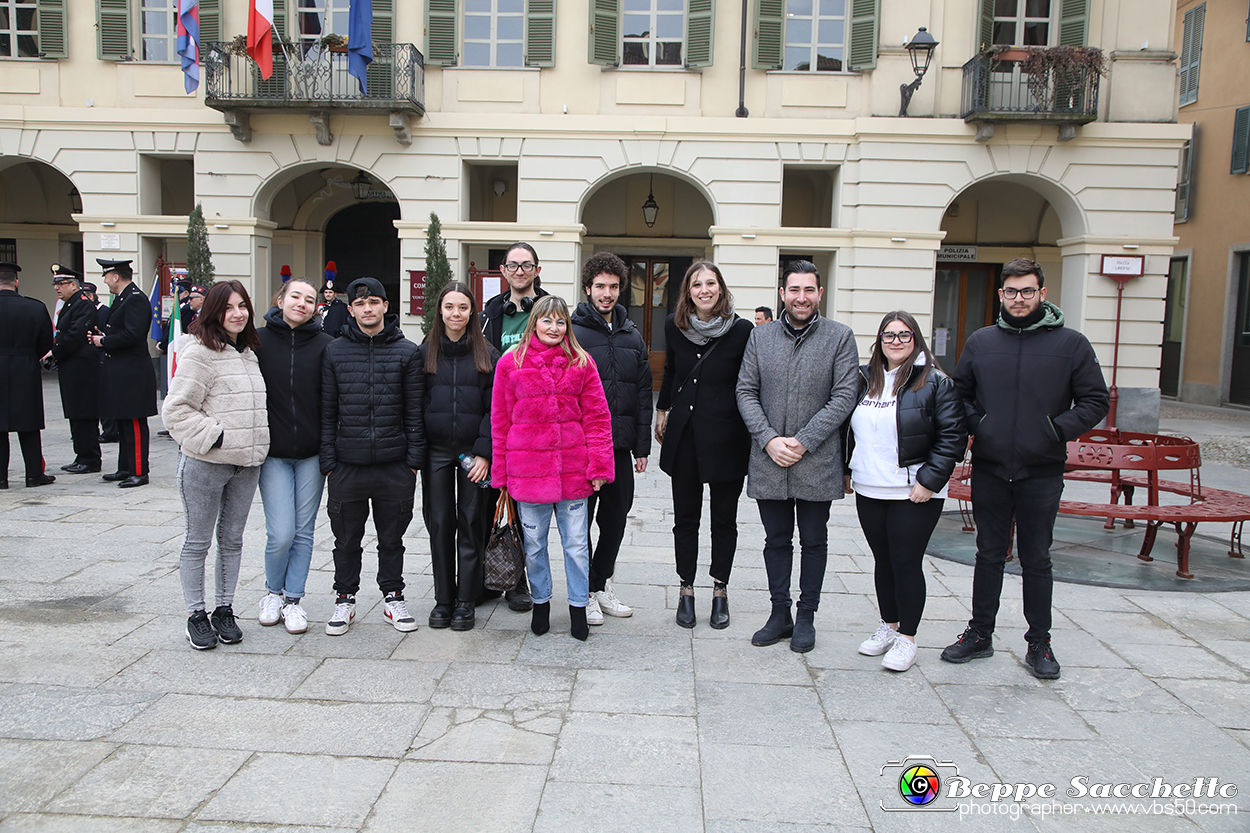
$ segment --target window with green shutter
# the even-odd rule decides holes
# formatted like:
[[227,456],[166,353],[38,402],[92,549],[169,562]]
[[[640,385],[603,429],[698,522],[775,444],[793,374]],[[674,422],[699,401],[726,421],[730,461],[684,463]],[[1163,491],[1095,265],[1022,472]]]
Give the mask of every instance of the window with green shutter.
[[213,42],[219,42],[223,40],[221,21],[221,0],[199,0],[198,7],[201,51],[206,52],[206,44]]
[[130,9],[130,0],[96,0],[97,16],[97,53],[100,60],[128,60],[132,58]]
[[880,10],[880,0],[851,0],[851,13],[848,54],[849,70],[863,70],[875,68],[877,60],[877,51]]
[[447,66],[455,66],[457,57],[457,0],[428,0],[427,13],[427,43],[425,53],[425,61],[426,65]]
[[1179,223],[1185,222],[1191,217],[1192,203],[1192,190],[1193,172],[1196,149],[1197,125],[1194,125],[1190,140],[1186,141],[1181,151],[1179,163],[1174,212],[1174,222]]
[[525,66],[550,67],[555,65],[555,0],[527,0],[525,12]]
[[66,0],[38,0],[37,7],[38,49],[41,57],[52,58],[68,58],[66,27]]
[[1088,45],[1089,0],[1060,0],[1058,45],[1065,46],[1083,46]]
[[1205,2],[1187,12],[1183,18],[1182,45],[1179,66],[1179,105],[1183,106],[1195,102],[1198,96],[1199,75],[1205,18]]
[[978,21],[978,43],[981,50],[993,45],[1030,46],[1042,47],[1060,45],[1082,46],[1088,43],[1089,0],[981,0]]
[[287,93],[287,72],[285,55],[278,44],[289,39],[287,4],[287,0],[273,0],[273,38],[275,42],[273,50],[273,73],[268,80],[261,79],[259,69],[254,66],[252,70],[256,75],[256,88],[259,96],[266,98],[285,98]]
[[1235,174],[1244,174],[1250,171],[1250,106],[1237,109],[1234,115],[1234,124],[1230,173]]
[[714,0],[687,0],[686,39],[686,55],[684,65],[688,68],[710,67],[713,59],[713,46]]
[[620,66],[621,35],[621,15],[620,0],[590,0],[590,30],[588,40],[589,62],[603,66]]
[[753,57],[753,67],[757,69],[770,70],[781,69],[783,61],[783,52],[785,0],[757,0],[755,11],[755,43]]
[[394,41],[394,10],[395,0],[373,0],[372,5],[373,16],[371,31],[371,38],[373,45],[373,60],[366,69],[367,91],[370,96],[392,97],[394,93],[394,58],[391,45]]

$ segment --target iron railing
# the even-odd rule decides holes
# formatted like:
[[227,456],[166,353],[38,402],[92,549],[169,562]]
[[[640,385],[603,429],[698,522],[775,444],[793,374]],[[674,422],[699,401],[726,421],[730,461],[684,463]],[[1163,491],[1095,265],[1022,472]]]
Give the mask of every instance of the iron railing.
[[362,93],[358,80],[348,74],[348,55],[344,52],[332,51],[317,44],[274,44],[274,71],[269,79],[262,79],[258,67],[246,56],[232,51],[230,43],[214,42],[206,46],[206,104],[217,109],[294,109],[405,110],[424,114],[424,61],[422,53],[412,44],[373,43],[374,59],[366,70],[367,92]]
[[1082,123],[1097,120],[1100,73],[1087,67],[1074,67],[1068,70],[1053,72],[1034,80],[1021,71],[1017,61],[1005,60],[991,53],[981,53],[963,65],[961,116],[966,121],[1032,121]]

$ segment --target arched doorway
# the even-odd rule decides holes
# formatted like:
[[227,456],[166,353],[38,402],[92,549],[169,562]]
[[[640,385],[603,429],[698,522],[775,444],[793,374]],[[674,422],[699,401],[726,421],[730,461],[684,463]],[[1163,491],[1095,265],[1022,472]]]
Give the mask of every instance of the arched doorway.
[[0,260],[17,262],[23,269],[22,294],[42,301],[52,310],[56,301],[47,271],[52,264],[60,263],[83,273],[83,252],[82,235],[71,215],[82,211],[81,197],[70,179],[52,166],[42,162],[19,157],[0,157]]
[[1057,242],[1065,235],[1059,209],[1030,183],[1012,178],[996,178],[972,185],[959,194],[948,206],[940,226],[947,235],[937,256],[934,287],[933,327],[929,343],[942,369],[952,373],[969,334],[994,322],[999,310],[997,291],[1001,269],[1005,262],[1020,255],[1036,260],[1045,271],[1049,300],[1058,301],[1061,292],[1062,262]]
[[373,277],[379,280],[387,292],[392,313],[401,313],[400,276],[400,247],[398,233],[393,221],[400,218],[399,205],[393,202],[371,202],[350,206],[341,210],[331,217],[325,228],[325,260],[334,260],[338,269],[338,278],[343,288],[352,280],[359,277]]
[[[703,193],[690,182],[662,171],[634,172],[605,181],[586,198],[581,219],[586,228],[583,257],[598,251],[610,251],[621,257],[630,269],[630,286],[621,295],[629,316],[647,340],[654,384],[658,388],[662,375],[665,350],[664,320],[675,309],[677,289],[687,269],[695,260],[709,258],[711,241],[709,230],[714,223],[713,208]],[[655,206],[653,214],[643,208]]]

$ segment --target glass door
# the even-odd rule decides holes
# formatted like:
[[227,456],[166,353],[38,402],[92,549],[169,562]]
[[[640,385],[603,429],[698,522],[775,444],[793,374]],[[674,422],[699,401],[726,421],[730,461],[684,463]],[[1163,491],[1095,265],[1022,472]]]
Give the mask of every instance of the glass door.
[[986,264],[951,265],[945,268],[940,263],[935,274],[933,329],[929,339],[929,346],[942,370],[948,374],[953,373],[967,337],[976,330],[993,322],[996,308],[996,296],[993,277],[997,271],[993,266]]
[[1164,332],[1161,357],[1160,382],[1160,389],[1163,394],[1169,396],[1179,396],[1179,385],[1181,350],[1186,317],[1187,272],[1188,260],[1183,257],[1171,260],[1168,278],[1165,311]]
[[1243,405],[1250,405],[1250,253],[1241,253],[1239,257],[1239,282],[1237,315],[1235,323],[1229,398],[1230,402]]
[[642,333],[649,348],[649,359],[653,380],[653,388],[657,390],[662,379],[666,347],[664,331],[664,323],[670,309],[669,289],[670,277],[670,262],[668,258],[654,257],[636,257],[628,259],[630,270],[630,286],[627,300],[629,317]]

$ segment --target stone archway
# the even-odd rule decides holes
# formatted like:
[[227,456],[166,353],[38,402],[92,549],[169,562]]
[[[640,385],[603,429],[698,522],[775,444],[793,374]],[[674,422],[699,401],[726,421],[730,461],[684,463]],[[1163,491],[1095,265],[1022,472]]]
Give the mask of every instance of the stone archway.
[[57,300],[47,276],[51,263],[62,263],[82,273],[84,269],[82,235],[71,215],[82,212],[81,197],[70,178],[49,164],[27,157],[0,157],[0,260],[13,260],[23,267],[22,294],[39,299],[52,310]]

